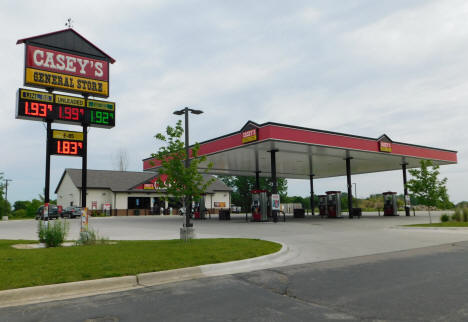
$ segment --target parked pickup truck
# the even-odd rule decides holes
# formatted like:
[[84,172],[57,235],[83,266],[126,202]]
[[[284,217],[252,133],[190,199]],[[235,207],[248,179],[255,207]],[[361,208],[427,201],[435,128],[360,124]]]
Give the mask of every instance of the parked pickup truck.
[[81,216],[81,210],[82,208],[78,206],[69,206],[64,209],[60,215],[63,218],[76,218]]
[[[59,217],[59,213],[57,205],[49,204],[49,209],[48,218],[51,219],[58,219]],[[40,220],[38,219],[44,220],[43,213],[43,209],[44,207],[45,206],[41,205],[36,212],[36,216],[35,219],[38,220]]]

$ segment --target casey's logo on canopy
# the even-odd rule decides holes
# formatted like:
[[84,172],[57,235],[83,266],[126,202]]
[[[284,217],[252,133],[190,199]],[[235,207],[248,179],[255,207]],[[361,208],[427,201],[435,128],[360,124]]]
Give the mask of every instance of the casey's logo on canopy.
[[379,150],[382,152],[392,152],[392,143],[388,142],[386,142],[380,141],[379,144]]
[[258,140],[257,131],[258,130],[254,128],[254,129],[249,130],[242,132],[242,144],[247,143]]

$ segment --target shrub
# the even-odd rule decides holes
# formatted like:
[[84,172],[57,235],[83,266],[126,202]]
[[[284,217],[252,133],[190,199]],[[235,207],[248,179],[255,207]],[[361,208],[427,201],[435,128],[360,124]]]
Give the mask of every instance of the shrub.
[[93,217],[106,217],[106,214],[103,212],[98,211],[94,210],[93,210],[90,215]]
[[448,222],[450,219],[449,215],[445,214],[442,214],[440,218],[441,222]]
[[50,220],[47,229],[43,221],[40,221],[38,231],[39,241],[46,244],[46,247],[57,247],[61,245],[64,241],[69,229],[69,224],[65,221],[58,220],[51,222]]
[[76,242],[77,245],[89,245],[104,244],[108,243],[108,238],[103,237],[99,236],[98,232],[91,229],[91,230],[80,232],[80,236],[78,240]]
[[11,213],[11,217],[14,218],[27,218],[28,216],[27,210],[25,209],[19,209],[17,210],[16,210]]
[[463,208],[462,210],[463,216],[463,220],[464,222],[468,222],[468,208]]
[[458,222],[462,220],[463,220],[463,216],[462,212],[460,208],[458,208],[454,211],[456,212],[452,215],[452,221],[454,221]]

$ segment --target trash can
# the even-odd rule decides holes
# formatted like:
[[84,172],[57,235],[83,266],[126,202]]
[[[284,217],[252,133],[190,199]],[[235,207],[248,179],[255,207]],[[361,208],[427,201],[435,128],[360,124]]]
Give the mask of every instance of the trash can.
[[362,213],[362,209],[360,208],[352,208],[352,216],[361,217]]
[[219,220],[230,220],[230,211],[228,210],[219,210]]
[[305,218],[305,209],[301,208],[298,208],[293,210],[293,217],[296,218]]
[[134,212],[134,216],[139,216],[140,212],[139,209],[135,209]]

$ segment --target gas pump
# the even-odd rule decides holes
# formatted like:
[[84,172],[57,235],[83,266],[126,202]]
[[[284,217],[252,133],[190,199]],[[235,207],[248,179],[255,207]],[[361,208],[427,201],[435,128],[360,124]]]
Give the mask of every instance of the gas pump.
[[200,209],[200,204],[197,202],[196,201],[193,207],[193,213],[194,219],[199,219],[201,218]]
[[199,202],[195,204],[194,213],[194,218],[197,219],[205,219],[205,196],[200,196],[200,200]]
[[253,190],[252,193],[252,220],[255,221],[267,221],[268,219],[268,198],[267,191],[263,190]]
[[319,211],[319,215],[322,217],[324,217],[328,215],[327,202],[327,195],[320,195],[318,196],[319,206],[318,204]]
[[206,207],[205,200],[205,196],[203,195],[201,196],[200,197],[200,204],[199,208],[201,219],[205,219],[206,208],[204,207]]
[[383,193],[384,201],[384,216],[398,216],[397,198],[396,197],[397,193],[395,192],[385,192]]
[[342,218],[341,211],[341,191],[328,191],[326,192],[327,196],[327,202],[328,218]]

